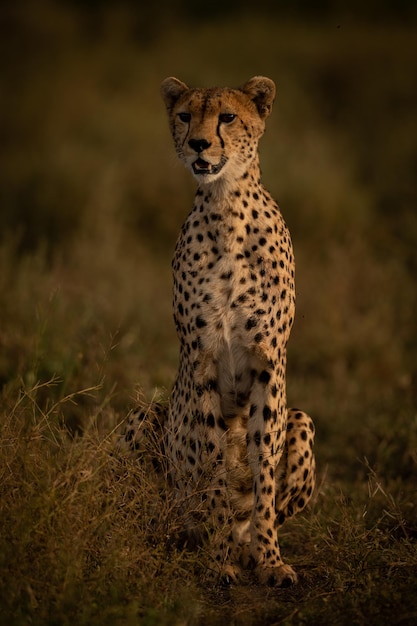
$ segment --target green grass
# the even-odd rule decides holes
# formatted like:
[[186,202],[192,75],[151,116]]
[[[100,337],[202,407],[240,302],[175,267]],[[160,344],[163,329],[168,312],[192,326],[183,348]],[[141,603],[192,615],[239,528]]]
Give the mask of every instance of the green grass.
[[[276,624],[414,624],[417,619],[417,361],[416,216],[417,70],[413,25],[359,24],[347,19],[291,22],[254,16],[225,21],[159,23],[146,34],[136,13],[111,6],[90,15],[67,4],[26,4],[13,4],[2,12],[0,115],[3,122],[0,156],[0,623],[9,626],[24,624],[99,624],[272,626]],[[289,348],[288,401],[312,414],[317,428],[318,487],[310,509],[284,527],[280,541],[284,557],[297,568],[301,581],[295,589],[277,590],[246,584],[227,591],[207,587],[204,581],[205,552],[180,551],[174,542],[184,523],[168,488],[143,465],[114,456],[114,439],[131,406],[142,399],[166,398],[176,372],[178,346],[172,321],[170,260],[177,232],[192,202],[194,184],[173,153],[158,83],[171,73],[192,84],[238,84],[260,72],[275,79],[279,94],[260,149],[265,183],[279,201],[293,235],[297,264],[297,317]]]

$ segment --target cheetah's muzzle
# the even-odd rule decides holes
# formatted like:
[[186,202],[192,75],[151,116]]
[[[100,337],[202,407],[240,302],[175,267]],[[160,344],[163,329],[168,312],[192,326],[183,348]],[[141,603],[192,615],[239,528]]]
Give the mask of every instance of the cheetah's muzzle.
[[196,175],[217,175],[222,169],[227,161],[227,159],[223,156],[218,164],[212,164],[199,157],[192,165],[193,170]]

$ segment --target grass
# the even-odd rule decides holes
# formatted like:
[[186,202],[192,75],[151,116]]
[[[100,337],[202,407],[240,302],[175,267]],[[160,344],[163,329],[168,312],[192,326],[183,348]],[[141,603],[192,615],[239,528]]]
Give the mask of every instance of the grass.
[[[2,459],[2,567],[8,570],[10,576],[2,576],[2,623],[75,623],[137,623],[138,614],[144,618],[144,623],[152,623],[151,615],[161,614],[166,622],[182,612],[181,604],[190,592],[191,583],[174,585],[173,581],[186,568],[187,560],[159,540],[166,537],[171,525],[168,496],[160,494],[141,468],[135,465],[123,466],[111,456],[112,449],[108,437],[100,437],[92,416],[82,437],[70,441],[67,431],[60,426],[62,408],[66,403],[75,401],[75,397],[67,397],[43,410],[39,408],[38,395],[54,387],[51,381],[22,393],[2,427],[3,454]],[[177,603],[172,597],[176,585]],[[92,392],[87,389],[78,396]],[[152,581],[158,582],[152,591]]]
[[[48,624],[234,625],[317,624],[414,624],[417,619],[417,403],[416,250],[417,238],[415,165],[417,161],[415,120],[417,60],[412,25],[359,24],[347,19],[303,22],[273,21],[256,15],[232,21],[159,24],[144,37],[135,13],[110,6],[94,13],[46,2],[40,6],[15,4],[2,10],[0,115],[3,122],[0,158],[0,431],[0,624]],[[192,201],[193,183],[174,156],[158,91],[160,80],[171,73],[193,84],[236,84],[259,72],[272,76],[278,84],[278,98],[260,149],[265,182],[279,201],[293,235],[297,262],[297,318],[290,343],[288,386],[289,402],[309,411],[316,423],[319,484],[310,509],[284,527],[281,539],[283,555],[300,573],[300,585],[290,590],[265,589],[249,583],[226,591],[207,587],[204,581],[205,553],[181,551],[174,541],[184,523],[168,488],[145,467],[114,454],[114,438],[133,403],[166,396],[176,372],[178,346],[171,317],[170,259],[177,232]]]
[[[398,483],[398,477],[389,481],[389,489],[368,463],[362,467],[368,479],[336,485],[321,472],[321,481],[312,510],[290,523],[281,536],[282,549],[301,574],[300,584],[292,590],[275,590],[246,585],[225,591],[203,587],[199,581],[204,575],[204,553],[182,552],[174,546],[183,522],[169,490],[142,465],[114,455],[112,432],[115,424],[113,413],[100,411],[102,425],[97,427],[98,415],[91,415],[81,437],[70,438],[61,423],[64,405],[77,401],[77,396],[66,397],[41,409],[39,397],[53,394],[54,380],[22,392],[1,427],[2,452],[1,463],[2,540],[1,544],[1,617],[4,624],[88,624],[221,624],[226,619],[239,624],[310,623],[315,620],[322,624],[378,622],[389,613],[395,623],[413,623],[416,611],[415,489]],[[77,395],[81,397],[98,390],[87,389]]]

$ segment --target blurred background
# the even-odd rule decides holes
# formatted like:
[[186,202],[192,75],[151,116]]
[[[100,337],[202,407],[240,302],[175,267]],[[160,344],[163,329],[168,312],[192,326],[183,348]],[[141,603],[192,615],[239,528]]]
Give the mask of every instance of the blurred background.
[[45,0],[3,1],[0,10],[0,377],[4,407],[12,406],[21,390],[42,381],[54,381],[38,392],[40,405],[93,386],[95,390],[66,405],[66,421],[78,430],[87,416],[105,410],[121,416],[137,394],[165,396],[175,376],[178,347],[171,315],[171,258],[178,230],[193,202],[194,182],[176,159],[159,91],[160,81],[171,74],[193,86],[238,85],[257,73],[271,77],[277,84],[277,100],[260,147],[264,182],[279,203],[293,236],[297,265],[297,317],[289,348],[288,399],[313,414],[318,428],[318,450],[322,466],[329,462],[333,477],[364,472],[356,461],[341,468],[340,459],[363,459],[406,477],[416,474],[417,290],[417,87],[416,4],[408,0],[348,3],[326,1],[198,3]]

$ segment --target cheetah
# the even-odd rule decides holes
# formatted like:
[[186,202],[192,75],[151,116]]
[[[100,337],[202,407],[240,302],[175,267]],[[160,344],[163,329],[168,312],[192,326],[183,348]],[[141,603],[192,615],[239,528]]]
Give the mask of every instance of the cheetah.
[[[179,366],[162,432],[172,485],[191,511],[189,518],[190,533],[197,528],[209,529],[211,558],[209,571],[220,580],[231,583],[241,580],[244,569],[252,570],[258,583],[285,586],[298,582],[296,572],[281,559],[277,533],[285,520],[303,509],[311,498],[315,481],[315,461],[313,451],[314,425],[308,414],[296,409],[286,409],[286,348],[295,313],[294,259],[290,235],[277,204],[261,183],[258,148],[275,96],[275,84],[270,78],[255,76],[239,88],[191,88],[173,76],[164,80],[161,89],[177,154],[198,183],[194,204],[179,234],[172,263],[174,320],[180,344]],[[130,424],[129,441],[135,441],[134,427]]]

